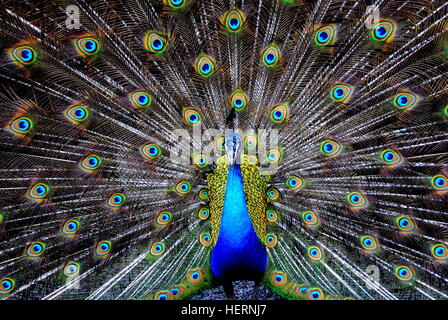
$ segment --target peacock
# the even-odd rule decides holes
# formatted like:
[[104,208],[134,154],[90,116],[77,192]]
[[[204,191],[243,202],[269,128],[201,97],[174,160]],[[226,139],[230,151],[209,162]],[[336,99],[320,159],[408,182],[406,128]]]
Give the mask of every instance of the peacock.
[[253,285],[252,299],[259,298],[259,287],[267,288],[280,298],[302,300],[398,299],[448,299],[448,2],[441,0],[88,0],[14,1],[2,0],[0,10],[0,299],[25,299],[166,300],[193,299],[209,289],[222,288],[223,298],[234,299],[241,293],[233,287],[238,280]]

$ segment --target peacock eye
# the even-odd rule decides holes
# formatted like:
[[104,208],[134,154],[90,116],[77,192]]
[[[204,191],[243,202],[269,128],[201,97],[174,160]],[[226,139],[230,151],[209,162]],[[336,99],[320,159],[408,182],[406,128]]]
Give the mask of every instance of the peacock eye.
[[36,183],[29,188],[27,192],[27,197],[31,200],[38,202],[42,202],[48,195],[50,191],[50,186],[44,183]]
[[280,196],[280,195],[279,191],[275,188],[271,187],[272,188],[268,188],[266,192],[267,198],[271,201],[277,201]]
[[431,247],[431,253],[433,257],[439,260],[447,260],[448,258],[448,251],[447,247],[443,244],[436,244]]
[[91,173],[98,169],[101,166],[102,162],[101,158],[99,156],[92,154],[88,155],[87,155],[81,160],[80,164],[80,168],[86,172]]
[[410,281],[412,280],[414,276],[412,271],[409,267],[405,266],[398,266],[397,268],[396,266],[395,274],[398,279],[405,282]]
[[365,196],[362,194],[358,192],[352,192],[347,195],[347,199],[349,203],[350,206],[354,209],[362,209],[367,207],[368,206],[368,202]]
[[285,273],[278,271],[272,271],[269,278],[270,278],[272,284],[277,287],[282,287],[286,285],[287,281],[287,277]]
[[148,31],[146,35],[145,39],[145,47],[150,53],[157,54],[161,54],[165,52],[168,47],[168,42],[166,36],[163,35],[152,31]]
[[204,188],[199,191],[199,198],[202,200],[208,201],[209,193],[208,189],[206,188]]
[[184,121],[187,125],[196,126],[200,124],[201,124],[202,120],[200,115],[198,111],[194,109],[190,108],[184,108],[183,111],[183,119]]
[[326,25],[322,26],[318,26],[315,32],[314,37],[314,41],[316,45],[321,46],[326,46],[334,44],[336,41],[336,26],[334,25]]
[[149,143],[148,144],[142,145],[139,149],[140,154],[147,160],[150,161],[155,159],[161,155],[162,154],[162,150],[161,149],[157,144]]
[[339,83],[332,87],[330,91],[330,98],[335,101],[337,102],[344,103],[348,103],[353,93],[354,89],[354,87],[348,84],[343,83]]
[[41,242],[33,242],[27,247],[26,251],[26,255],[29,257],[35,258],[40,256],[44,253],[45,249],[45,244]]
[[399,165],[403,162],[403,158],[401,155],[401,154],[394,150],[390,149],[386,149],[380,153],[380,157],[383,162],[389,167],[394,167]]
[[391,20],[386,20],[382,19],[372,30],[372,39],[378,42],[388,42],[392,41],[396,30],[396,23]]
[[308,298],[309,298],[313,300],[322,300],[324,296],[324,295],[321,289],[315,288],[311,289],[308,289],[307,292]]
[[2,278],[0,281],[0,294],[5,294],[9,293],[13,290],[15,285],[15,281],[13,279],[9,278]]
[[76,220],[72,220],[74,219],[66,221],[63,227],[63,234],[69,236],[71,236],[75,234],[78,230],[79,226],[79,222]]
[[290,176],[286,181],[286,186],[292,190],[293,191],[297,191],[301,189],[303,187],[304,183],[303,179],[297,176]]
[[225,26],[229,33],[235,33],[240,32],[242,28],[245,21],[245,16],[240,10],[237,9],[231,10],[225,15]]
[[88,108],[86,106],[82,105],[74,105],[69,107],[64,111],[65,118],[66,117],[72,124],[77,125],[86,124],[90,117],[90,112]]
[[162,242],[156,242],[151,246],[150,251],[151,255],[156,256],[162,255],[165,251],[165,244]]
[[275,148],[277,149],[272,149],[268,151],[266,157],[268,162],[271,163],[276,163],[280,161],[282,154],[282,150],[279,148]]
[[447,191],[448,189],[448,178],[445,176],[441,174],[439,174],[432,177],[431,181],[432,187],[438,191]]
[[262,61],[265,67],[270,68],[277,66],[281,58],[281,54],[279,49],[277,45],[275,44],[271,44],[262,51]]
[[124,204],[126,200],[126,196],[124,194],[120,193],[113,193],[109,198],[107,202],[107,206],[112,209],[115,210],[119,209]]
[[189,182],[185,181],[179,181],[175,186],[174,191],[180,195],[182,196],[188,194],[191,190],[191,185]]
[[209,218],[210,212],[209,208],[203,207],[201,207],[198,211],[198,215],[201,220],[205,220]]
[[368,236],[361,236],[360,238],[360,242],[363,249],[367,251],[374,251],[378,249],[379,247],[377,239],[371,236],[367,235]]
[[208,160],[206,156],[202,154],[197,153],[195,154],[194,154],[192,158],[193,162],[193,163],[196,167],[200,169],[205,168],[208,164]]
[[203,233],[199,236],[199,240],[202,245],[207,247],[211,245],[212,243],[212,239],[210,234],[208,233]]
[[414,221],[412,218],[405,216],[400,216],[395,219],[397,227],[398,227],[400,231],[409,232],[410,232],[414,231],[416,226]]
[[21,45],[12,49],[11,54],[15,62],[22,65],[28,65],[32,64],[37,61],[37,54],[36,50],[32,47],[28,45]]
[[301,213],[301,216],[304,223],[308,226],[316,226],[319,224],[319,220],[318,216],[315,212],[311,211],[305,211]]
[[200,283],[204,278],[204,273],[199,269],[192,269],[187,272],[187,281],[190,283],[195,285],[196,284]]
[[284,103],[286,104],[280,104],[273,107],[270,113],[270,117],[272,122],[275,123],[280,123],[284,122],[287,117],[288,113],[288,104]]
[[100,44],[99,45],[99,40],[92,36],[85,36],[75,40],[75,46],[79,54],[84,57],[93,55],[99,52]]
[[394,98],[392,102],[393,106],[401,110],[409,110],[415,107],[420,99],[417,95],[411,92],[402,92],[397,94]]
[[265,236],[265,245],[270,248],[271,248],[275,247],[278,241],[278,239],[276,235],[271,233]]
[[171,223],[172,217],[172,213],[167,211],[163,211],[158,214],[157,219],[156,219],[158,224],[163,225],[167,225],[170,221]]
[[320,152],[325,156],[329,157],[333,157],[337,155],[341,152],[342,148],[341,144],[338,142],[334,140],[325,140],[321,142],[320,147]]
[[101,257],[107,256],[110,252],[111,248],[111,242],[109,241],[103,240],[98,243],[96,249],[96,254]]
[[323,256],[322,252],[320,248],[316,246],[310,246],[307,251],[309,258],[313,261],[318,261],[322,260]]
[[69,262],[65,265],[64,270],[64,274],[68,277],[72,277],[78,274],[79,274],[80,266],[80,264],[76,262]]
[[188,1],[186,0],[163,0],[163,1],[165,5],[177,10],[182,8],[186,5]]
[[209,56],[205,54],[200,54],[196,60],[194,66],[197,73],[201,76],[205,78],[207,78],[211,76],[215,73],[215,69],[216,63],[214,59]]
[[270,209],[269,208],[266,212],[267,219],[268,221],[273,223],[277,221],[279,217],[278,213],[277,212],[277,211]]
[[136,109],[145,109],[151,106],[153,100],[151,95],[148,91],[142,90],[138,90],[133,92],[132,92],[129,96],[130,101],[135,110]]
[[232,107],[235,108],[236,111],[241,111],[245,109],[249,102],[249,97],[241,90],[237,90],[231,95],[230,99]]
[[9,127],[9,131],[16,135],[17,136],[22,137],[29,133],[33,130],[34,126],[34,123],[29,117],[23,116],[15,119],[10,122]]

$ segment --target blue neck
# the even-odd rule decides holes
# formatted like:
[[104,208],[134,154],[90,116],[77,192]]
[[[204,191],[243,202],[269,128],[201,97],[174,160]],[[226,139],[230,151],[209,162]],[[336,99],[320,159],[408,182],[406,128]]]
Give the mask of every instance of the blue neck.
[[257,277],[265,271],[267,260],[266,251],[254,230],[252,224],[247,208],[240,165],[229,166],[223,212],[218,239],[211,256],[211,268],[213,273],[218,279],[222,279],[226,278],[232,280],[245,279],[249,279],[252,275]]

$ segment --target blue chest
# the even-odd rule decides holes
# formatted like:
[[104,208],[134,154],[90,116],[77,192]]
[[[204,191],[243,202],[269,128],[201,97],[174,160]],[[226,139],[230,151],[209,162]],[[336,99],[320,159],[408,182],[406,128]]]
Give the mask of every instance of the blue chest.
[[210,263],[213,274],[219,279],[227,278],[231,280],[246,279],[250,279],[251,275],[255,275],[262,274],[266,268],[267,260],[266,251],[254,230],[251,222],[246,203],[241,172],[239,165],[229,167],[228,176],[222,217],[218,239],[212,253]]

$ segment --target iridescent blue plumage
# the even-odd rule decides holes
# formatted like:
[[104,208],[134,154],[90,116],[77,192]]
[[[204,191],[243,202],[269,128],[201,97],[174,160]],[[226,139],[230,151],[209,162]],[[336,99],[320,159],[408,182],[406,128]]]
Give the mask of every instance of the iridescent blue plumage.
[[267,260],[266,252],[253,227],[249,215],[246,203],[240,165],[229,166],[228,174],[222,219],[218,239],[211,256],[211,268],[213,273],[218,279],[233,280],[244,278],[256,278],[265,271]]

